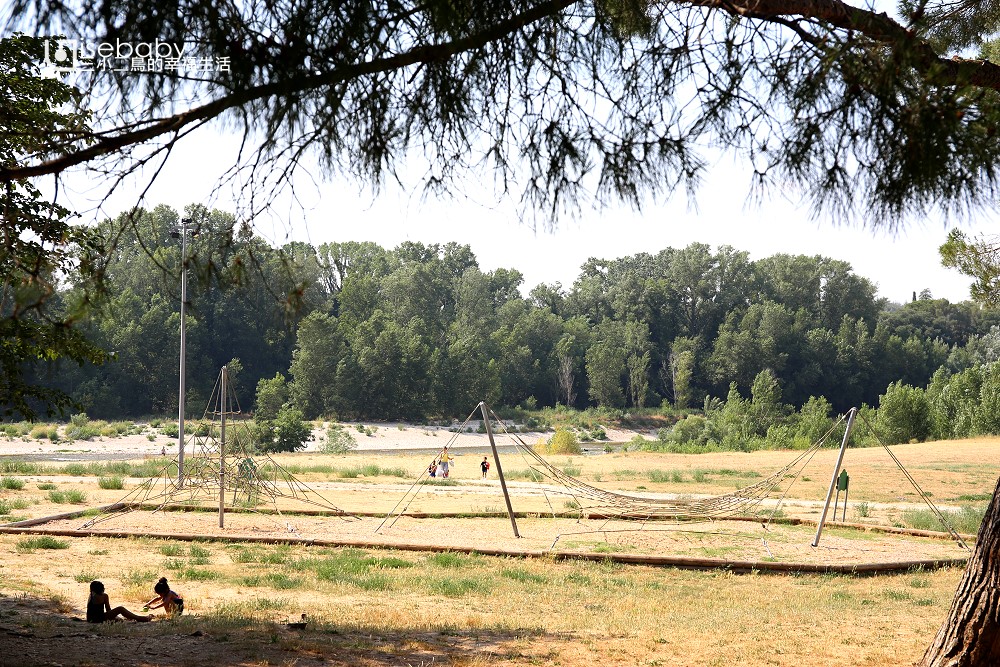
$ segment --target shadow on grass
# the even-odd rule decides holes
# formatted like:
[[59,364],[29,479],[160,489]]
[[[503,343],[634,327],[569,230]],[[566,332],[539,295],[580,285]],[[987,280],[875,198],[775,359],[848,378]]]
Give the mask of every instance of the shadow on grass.
[[95,666],[127,665],[216,665],[220,666],[313,664],[332,665],[481,665],[496,661],[506,664],[536,664],[557,658],[560,646],[576,640],[571,636],[527,629],[455,629],[449,627],[380,631],[352,626],[309,622],[304,629],[292,629],[283,622],[252,617],[187,616],[170,620],[160,617],[149,623],[115,622],[103,624],[88,624],[66,602],[20,594],[0,596],[0,666],[83,665]]

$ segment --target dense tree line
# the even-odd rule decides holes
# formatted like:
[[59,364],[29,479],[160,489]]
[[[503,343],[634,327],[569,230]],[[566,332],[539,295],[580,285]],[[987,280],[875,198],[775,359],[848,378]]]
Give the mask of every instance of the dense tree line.
[[[848,263],[820,256],[776,255],[755,261],[738,249],[697,244],[613,260],[588,259],[571,287],[541,283],[524,296],[522,274],[513,269],[482,270],[468,245],[404,243],[390,250],[371,243],[290,244],[273,249],[225,213],[191,206],[185,214],[197,220],[199,232],[189,246],[188,410],[201,411],[220,366],[233,361],[236,387],[248,410],[260,380],[287,379],[287,398],[309,418],[330,414],[345,418],[419,418],[464,415],[480,400],[505,405],[699,408],[707,397],[725,398],[735,391],[749,400],[758,374],[767,370],[785,403],[797,408],[822,395],[838,411],[863,403],[875,404],[892,382],[924,388],[936,373],[960,373],[988,353],[989,330],[1000,319],[972,304],[934,300],[928,292],[900,307],[879,300],[872,282],[853,273]],[[179,311],[180,244],[169,235],[181,216],[164,206],[102,223],[96,233],[116,236],[115,253],[98,258],[109,296],[85,330],[91,340],[115,356],[105,365],[55,368],[47,382],[73,396],[91,416],[166,414],[176,409]],[[59,295],[67,305],[80,299],[70,284]]]

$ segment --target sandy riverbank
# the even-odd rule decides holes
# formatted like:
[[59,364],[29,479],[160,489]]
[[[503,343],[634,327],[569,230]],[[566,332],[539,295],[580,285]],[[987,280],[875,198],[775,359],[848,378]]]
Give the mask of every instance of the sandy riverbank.
[[[0,456],[56,456],[63,453],[72,458],[80,455],[122,457],[127,456],[144,457],[175,453],[177,449],[177,439],[165,436],[157,430],[148,427],[140,434],[110,438],[100,437],[89,440],[42,440],[26,438],[0,440]],[[447,444],[454,449],[475,449],[489,447],[489,442],[485,433],[454,432],[439,426],[420,426],[398,423],[380,423],[364,422],[344,425],[357,441],[357,451],[400,450],[439,450]],[[316,428],[304,451],[309,452],[321,451],[328,423],[321,428]],[[638,433],[634,431],[605,428],[609,442],[628,442]],[[534,444],[552,434],[534,432],[517,434],[527,443]],[[513,444],[509,436],[498,432],[495,437],[498,446]],[[584,444],[586,448],[603,447],[603,441]],[[474,430],[479,426],[479,421],[469,423]]]

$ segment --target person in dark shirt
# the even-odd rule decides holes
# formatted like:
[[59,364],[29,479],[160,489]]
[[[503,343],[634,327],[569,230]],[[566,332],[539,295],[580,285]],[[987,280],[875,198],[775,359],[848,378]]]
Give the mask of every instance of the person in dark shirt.
[[103,583],[95,580],[90,583],[90,595],[87,603],[86,620],[91,623],[101,623],[112,620],[120,616],[138,622],[149,622],[153,616],[142,616],[134,613],[122,606],[111,609],[109,596],[105,591]]
[[184,610],[184,600],[175,592],[170,589],[168,582],[166,578],[160,578],[158,582],[154,585],[154,591],[157,595],[148,602],[143,610],[158,608],[162,607],[168,616],[178,616],[182,614]]

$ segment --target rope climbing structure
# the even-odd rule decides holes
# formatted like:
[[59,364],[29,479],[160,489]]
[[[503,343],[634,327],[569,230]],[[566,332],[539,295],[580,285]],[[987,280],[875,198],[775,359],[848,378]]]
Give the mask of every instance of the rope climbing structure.
[[[855,408],[839,417],[828,430],[809,447],[797,453],[791,461],[765,478],[726,494],[709,497],[683,497],[647,494],[642,495],[602,489],[569,474],[563,469],[549,461],[491,410],[481,404],[456,430],[456,436],[464,431],[477,409],[483,408],[484,420],[489,419],[498,435],[506,436],[529,467],[534,490],[543,492],[553,515],[557,514],[548,495],[570,496],[573,500],[574,513],[581,518],[605,520],[676,522],[690,522],[753,518],[760,520],[765,527],[777,517],[789,493],[817,452],[831,445],[830,440],[844,436],[841,451],[846,447],[849,435],[848,418],[860,414]],[[969,549],[962,538],[949,523],[946,515],[937,508],[872,426],[862,417],[862,422],[882,445],[892,460],[955,541],[964,548]],[[390,527],[406,512],[420,491],[428,471],[424,470],[374,532]],[[840,456],[834,476],[838,473],[842,460]]]
[[327,500],[315,490],[300,481],[265,453],[255,453],[255,444],[248,421],[226,422],[240,413],[239,403],[228,381],[228,370],[223,366],[202,419],[212,419],[209,428],[205,432],[192,434],[183,474],[179,480],[176,474],[177,460],[167,462],[159,472],[137,486],[122,499],[82,525],[84,529],[133,511],[152,508],[156,511],[177,508],[189,509],[212,508],[217,502],[221,528],[226,511],[257,511],[262,505],[269,504],[273,513],[280,515],[282,506],[288,511],[304,506],[317,507],[344,518],[351,516]]

